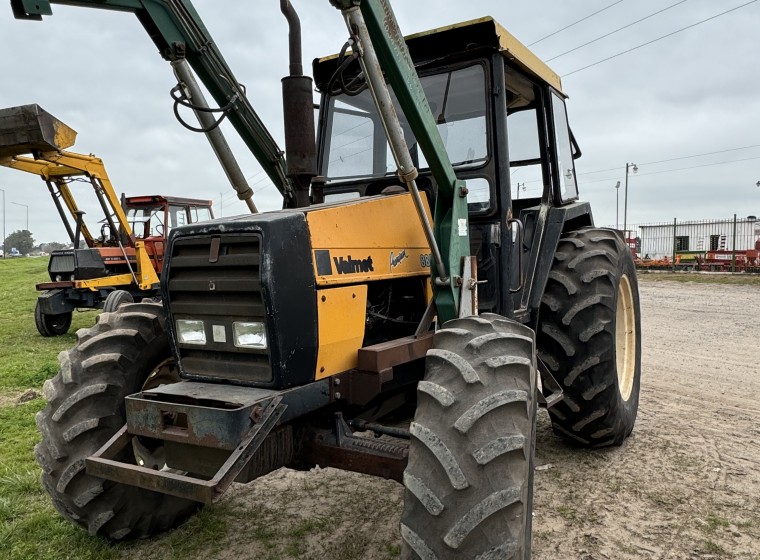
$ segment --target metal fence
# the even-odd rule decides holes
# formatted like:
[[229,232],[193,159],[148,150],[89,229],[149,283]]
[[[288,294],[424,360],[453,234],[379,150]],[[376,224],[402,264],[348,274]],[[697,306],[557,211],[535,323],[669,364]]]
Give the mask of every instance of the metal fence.
[[753,216],[738,219],[735,214],[734,218],[713,220],[690,220],[680,221],[676,218],[671,222],[640,224],[627,224],[626,239],[638,268],[645,269],[715,271],[726,272],[760,272],[760,220]]

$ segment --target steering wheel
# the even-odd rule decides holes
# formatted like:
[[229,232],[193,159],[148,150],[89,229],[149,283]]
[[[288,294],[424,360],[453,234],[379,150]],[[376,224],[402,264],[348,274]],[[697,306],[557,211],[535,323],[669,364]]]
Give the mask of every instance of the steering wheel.
[[101,233],[100,239],[102,243],[106,243],[106,242],[110,241],[113,235],[110,224],[104,223],[101,227],[100,233]]

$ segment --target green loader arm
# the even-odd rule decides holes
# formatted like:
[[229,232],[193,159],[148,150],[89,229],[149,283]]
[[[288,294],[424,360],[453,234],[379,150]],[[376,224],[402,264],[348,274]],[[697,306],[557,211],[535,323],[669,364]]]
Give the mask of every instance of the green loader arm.
[[[388,0],[329,0],[346,15],[353,9],[360,9],[381,69],[396,95],[403,111],[423,151],[438,186],[438,193],[432,229],[429,235],[434,264],[431,268],[437,314],[441,322],[458,317],[463,257],[470,255],[466,190],[464,183],[457,179],[434,120],[404,40]],[[220,107],[231,107],[229,118],[236,130],[288,202],[295,198],[294,189],[288,177],[284,155],[255,112],[204,25],[190,0],[10,0],[16,18],[41,20],[43,15],[52,15],[51,4],[57,4],[133,12],[156,45],[162,57],[169,61],[185,58],[212,95]],[[413,169],[399,169],[404,174],[417,171]]]
[[[352,13],[359,8],[382,73],[396,95],[400,106],[423,152],[438,186],[434,216],[433,239],[429,239],[433,253],[432,279],[437,315],[441,323],[459,317],[462,277],[463,257],[470,255],[467,192],[464,182],[457,179],[406,44],[388,0],[330,0],[331,4],[341,10],[350,27],[360,27]],[[400,167],[399,172],[403,181],[412,186],[416,170]],[[389,134],[389,143],[394,147],[394,141]],[[373,93],[379,88],[371,86]],[[382,112],[382,101],[378,109]]]
[[293,188],[288,178],[284,154],[270,134],[246,97],[244,89],[238,83],[190,0],[10,0],[15,17],[21,19],[41,20],[43,16],[52,15],[51,4],[55,4],[102,9],[134,13],[158,49],[162,57],[169,62],[185,58],[221,108],[229,108],[228,117],[236,130],[274,184],[287,201],[294,197]]

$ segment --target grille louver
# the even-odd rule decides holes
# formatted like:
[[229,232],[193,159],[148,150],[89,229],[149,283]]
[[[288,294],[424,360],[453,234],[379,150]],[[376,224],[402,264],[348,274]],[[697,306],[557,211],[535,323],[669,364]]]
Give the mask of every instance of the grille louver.
[[[227,380],[239,383],[265,383],[272,379],[269,351],[234,347],[232,325],[236,321],[256,321],[266,323],[266,314],[261,288],[261,240],[258,234],[230,234],[213,236],[198,236],[176,239],[173,244],[168,277],[169,306],[173,322],[179,319],[202,320],[205,324],[206,344],[202,346],[178,345],[184,373],[189,378],[208,380]],[[224,328],[224,341],[214,339],[213,326]],[[218,253],[212,246],[218,243]]]

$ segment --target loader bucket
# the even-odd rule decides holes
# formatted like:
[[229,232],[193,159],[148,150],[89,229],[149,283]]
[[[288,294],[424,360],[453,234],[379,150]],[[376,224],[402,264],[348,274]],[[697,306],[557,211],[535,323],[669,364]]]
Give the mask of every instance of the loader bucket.
[[36,104],[0,109],[0,157],[16,156],[35,152],[60,151],[74,145],[77,133],[71,128],[48,113]]

